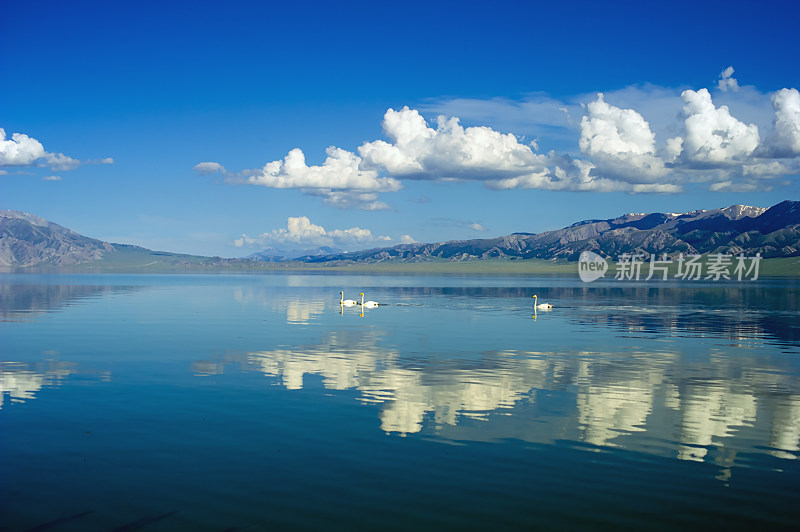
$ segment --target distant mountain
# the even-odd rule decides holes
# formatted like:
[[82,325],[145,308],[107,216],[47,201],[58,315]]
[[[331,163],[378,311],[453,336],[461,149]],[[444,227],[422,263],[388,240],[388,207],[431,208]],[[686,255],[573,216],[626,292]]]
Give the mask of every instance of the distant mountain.
[[535,234],[529,233],[517,233],[495,238],[429,243],[402,244],[398,246],[307,258],[306,262],[381,262],[388,261],[419,262],[433,260],[460,261],[493,258],[528,259],[556,259],[577,260],[583,251],[591,251],[610,258],[616,258],[623,253],[664,254],[724,253],[753,255],[759,252],[763,258],[800,256],[800,201],[784,201],[768,209],[739,205],[719,209],[694,211],[686,213],[645,213],[627,214],[614,219],[581,221],[562,229]]
[[16,211],[0,211],[0,267],[11,268],[47,267],[115,270],[135,268],[139,271],[205,269],[259,270],[270,266],[264,262],[294,261],[338,265],[357,263],[448,261],[455,262],[489,258],[567,260],[576,261],[582,251],[590,251],[615,260],[623,253],[662,254],[726,253],[752,256],[759,252],[763,258],[800,256],[800,201],[784,201],[768,209],[739,205],[719,209],[694,211],[686,213],[645,213],[627,214],[614,219],[581,221],[562,229],[540,233],[516,233],[498,238],[409,244],[346,253],[328,248],[305,249],[268,249],[244,259],[205,257],[154,251],[136,246],[109,243],[87,237],[33,215]]
[[342,250],[326,246],[319,247],[310,249],[306,248],[285,248],[271,247],[246,257],[247,259],[256,261],[273,262],[280,262],[290,260],[308,260],[312,258],[342,253]]
[[154,269],[168,270],[232,268],[241,268],[252,262],[239,259],[225,259],[217,257],[203,257],[150,250],[136,246],[109,243],[81,235],[64,227],[28,213],[10,210],[0,210],[0,268],[22,268],[41,267],[115,270],[132,268],[141,270]]
[[30,266],[44,263],[56,266],[76,264],[101,259],[105,253],[114,250],[113,245],[102,241],[86,237],[34,215],[22,212],[5,210],[0,212],[0,266]]

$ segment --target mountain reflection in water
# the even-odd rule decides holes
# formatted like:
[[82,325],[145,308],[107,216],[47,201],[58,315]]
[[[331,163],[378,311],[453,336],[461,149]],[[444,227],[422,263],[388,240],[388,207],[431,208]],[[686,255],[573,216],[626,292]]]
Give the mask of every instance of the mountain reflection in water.
[[[633,332],[637,331],[655,334],[711,335],[744,341],[758,340],[766,336],[779,341],[779,345],[800,346],[800,286],[795,280],[784,281],[763,281],[756,285],[733,281],[716,283],[712,282],[678,283],[662,282],[644,283],[608,281],[604,283],[581,284],[577,286],[545,286],[535,288],[540,300],[555,303],[555,311],[564,307],[579,310],[568,317],[578,324]],[[516,302],[529,300],[532,288],[480,287],[404,287],[386,290],[395,298],[421,300],[437,297],[445,297],[472,303],[498,298]]]
[[0,282],[0,324],[7,322],[27,321],[32,319],[36,314],[60,310],[82,300],[96,299],[100,297],[116,293],[126,293],[143,288],[141,287],[101,285],[26,284],[7,284]]

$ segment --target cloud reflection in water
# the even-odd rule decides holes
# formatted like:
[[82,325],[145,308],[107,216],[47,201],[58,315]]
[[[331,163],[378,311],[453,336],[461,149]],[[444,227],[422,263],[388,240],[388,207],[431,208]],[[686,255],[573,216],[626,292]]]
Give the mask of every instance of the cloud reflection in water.
[[590,351],[576,352],[502,351],[482,353],[481,360],[469,362],[432,353],[425,363],[404,359],[396,349],[382,346],[379,330],[330,334],[320,344],[252,352],[241,355],[246,368],[278,379],[289,391],[302,389],[304,375],[320,375],[326,390],[359,390],[361,403],[381,404],[380,428],[388,433],[409,434],[426,433],[453,440],[518,438],[543,444],[569,438],[599,447],[610,447],[668,455],[684,460],[705,461],[713,448],[716,461],[723,460],[723,451],[765,452],[784,459],[796,459],[800,450],[800,382],[776,368],[756,367],[750,358],[713,357],[710,363],[690,363],[674,352],[636,352],[623,354]]

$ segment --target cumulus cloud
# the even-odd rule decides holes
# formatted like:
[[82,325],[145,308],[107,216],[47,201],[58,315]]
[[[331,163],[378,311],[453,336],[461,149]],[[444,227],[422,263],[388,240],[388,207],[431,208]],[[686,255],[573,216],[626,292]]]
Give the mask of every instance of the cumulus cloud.
[[9,141],[6,137],[5,129],[0,128],[0,166],[26,166],[31,165],[47,156],[43,146],[39,141],[21,133],[14,133]]
[[734,69],[731,65],[721,72],[719,81],[718,82],[718,88],[723,91],[728,91],[729,89],[733,91],[739,91],[739,86],[738,81],[734,78],[732,76],[734,72]]
[[687,90],[682,93],[682,98],[685,104],[683,110],[685,117],[685,133],[682,139],[682,156],[686,164],[702,167],[710,167],[733,164],[749,158],[758,145],[760,140],[758,128],[755,124],[745,124],[732,116],[727,106],[715,107],[708,89],[701,89],[697,91]]
[[259,172],[250,176],[247,180],[250,184],[259,185],[275,188],[293,188],[327,190],[343,190],[367,192],[379,192],[396,191],[401,188],[400,181],[386,177],[380,177],[376,171],[360,169],[361,159],[351,152],[331,146],[326,150],[327,158],[321,166],[307,166],[304,153],[298,148],[291,150],[284,159],[270,162]]
[[374,236],[370,230],[357,227],[342,229],[327,230],[323,227],[312,223],[307,216],[288,217],[286,227],[273,230],[251,238],[244,233],[241,238],[234,240],[235,247],[275,247],[288,245],[307,248],[325,246],[345,249],[362,248],[372,245],[386,245],[393,240],[387,236]]
[[[405,107],[399,111],[390,109],[386,112],[383,123],[384,130],[391,143],[382,140],[366,143],[358,148],[365,167],[386,172],[391,175],[408,179],[482,181],[488,189],[534,188],[553,190],[633,190],[632,182],[647,182],[652,178],[643,175],[631,176],[630,183],[594,172],[595,164],[551,152],[547,154],[537,154],[531,145],[522,144],[513,134],[504,134],[484,126],[462,127],[458,118],[438,116],[436,129],[430,127],[417,111]],[[653,156],[649,159],[643,155],[639,158],[655,166],[659,163]],[[601,147],[602,141],[597,137],[594,144]]]
[[[194,167],[201,176],[221,172],[227,182],[283,189],[298,189],[321,198],[333,207],[377,210],[390,208],[380,196],[400,190],[406,180],[475,181],[492,190],[528,189],[642,193],[677,193],[702,183],[713,190],[758,189],[769,179],[798,173],[800,150],[800,93],[795,89],[783,89],[768,97],[751,86],[739,86],[731,66],[722,71],[713,95],[707,88],[681,90],[647,85],[630,87],[603,94],[579,95],[565,102],[536,93],[517,102],[505,99],[439,101],[426,104],[422,109],[460,111],[479,125],[465,125],[455,113],[428,121],[416,108],[387,109],[382,122],[385,138],[364,142],[353,151],[331,146],[322,165],[309,165],[301,148],[292,149],[284,158],[267,163],[262,169],[232,173],[216,162],[201,162]],[[536,137],[532,139],[497,129],[497,124],[511,124]],[[560,149],[551,149],[553,137]]]
[[581,151],[592,159],[596,167],[593,171],[599,175],[633,183],[652,182],[665,176],[667,171],[661,158],[656,155],[655,137],[648,123],[639,113],[632,109],[623,109],[605,103],[602,92],[595,100],[587,105],[588,115],[583,117],[581,124],[581,135],[579,143]]
[[784,88],[771,95],[771,100],[775,114],[773,125],[773,131],[762,148],[762,153],[767,156],[784,158],[800,156],[800,92],[796,89],[790,89]]
[[341,208],[358,208],[364,210],[380,210],[390,208],[387,204],[378,200],[378,192],[393,192],[402,189],[401,181],[393,178],[380,176],[377,171],[361,169],[361,158],[351,152],[332,146],[327,149],[327,159],[320,165],[307,165],[304,152],[298,148],[291,150],[284,159],[272,161],[259,170],[246,170],[237,174],[228,171],[218,162],[202,162],[195,165],[193,169],[198,175],[209,175],[220,172],[229,183],[254,185],[280,189],[299,189],[310,195],[319,196],[329,205]]
[[760,161],[749,164],[742,165],[741,170],[741,175],[745,177],[749,176],[759,178],[771,178],[784,175],[789,175],[798,173],[798,169],[796,164],[792,164],[781,160],[772,160],[770,161]]
[[488,127],[462,127],[458,118],[440,116],[437,120],[437,129],[430,128],[418,111],[405,107],[399,111],[389,109],[385,114],[383,122],[384,131],[392,144],[381,140],[365,143],[357,149],[366,168],[384,170],[390,175],[414,179],[457,178],[475,180],[488,180],[503,175],[516,175],[540,163],[541,157],[533,152],[530,146],[521,144],[514,135],[500,133]]
[[[518,188],[558,190],[613,191],[676,190],[680,187],[644,187],[665,173],[663,164],[655,154],[652,136],[646,121],[633,110],[624,110],[606,104],[600,96],[590,107],[591,116],[583,122],[582,144],[586,153],[597,158],[597,162],[578,159],[552,151],[542,155],[535,151],[536,143],[524,143],[513,134],[499,132],[487,126],[463,127],[457,117],[439,116],[432,128],[416,109],[386,110],[382,125],[388,140],[367,141],[357,148],[358,154],[336,147],[328,147],[325,163],[316,166],[307,164],[303,151],[298,148],[291,150],[284,159],[267,163],[262,170],[231,173],[216,161],[195,164],[194,171],[204,176],[221,171],[227,182],[287,189],[294,188],[322,198],[333,207],[375,210],[390,208],[378,198],[380,193],[393,192],[402,188],[401,179],[417,180],[478,181],[493,190]],[[614,136],[606,137],[613,130]]]
[[519,176],[491,181],[486,183],[487,188],[499,190],[519,188],[526,189],[561,190],[600,192],[635,192],[636,184],[602,176],[597,173],[595,165],[587,160],[579,159],[551,151],[547,155],[542,165],[531,173],[525,174]]
[[42,166],[48,166],[52,169],[61,171],[73,169],[80,165],[80,161],[67,156],[61,153],[52,153],[45,150],[41,142],[23,133],[12,133],[11,140],[7,138],[5,130],[0,127],[0,167],[31,166],[37,165]]

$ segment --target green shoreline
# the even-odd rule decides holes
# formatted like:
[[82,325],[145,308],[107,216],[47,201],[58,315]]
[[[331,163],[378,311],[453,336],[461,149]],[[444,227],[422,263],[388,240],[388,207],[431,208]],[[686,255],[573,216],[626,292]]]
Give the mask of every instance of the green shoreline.
[[[165,253],[150,253],[145,256],[135,257],[115,257],[74,265],[56,267],[40,266],[25,268],[3,268],[0,272],[9,273],[256,273],[283,272],[314,273],[371,273],[444,275],[541,276],[578,277],[578,262],[561,260],[555,261],[536,259],[485,259],[457,262],[434,260],[414,263],[395,261],[376,263],[350,263],[344,264],[288,262],[263,263]],[[761,259],[758,272],[759,277],[778,277],[795,278],[800,277],[800,257]],[[614,278],[619,264],[609,261],[609,266],[604,278]],[[649,262],[641,264],[640,279],[645,279],[649,271]],[[668,277],[673,279],[677,271],[677,262],[668,266]],[[734,269],[733,264],[729,270],[732,278]],[[657,273],[654,278],[661,279],[662,273]],[[707,274],[704,267],[702,278]]]

